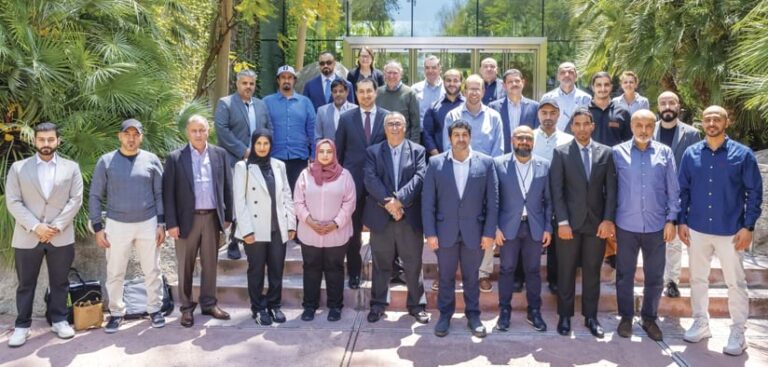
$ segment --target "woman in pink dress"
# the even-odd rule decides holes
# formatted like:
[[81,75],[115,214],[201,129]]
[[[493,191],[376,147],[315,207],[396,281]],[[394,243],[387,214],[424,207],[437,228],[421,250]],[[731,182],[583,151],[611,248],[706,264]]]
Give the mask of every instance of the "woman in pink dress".
[[325,275],[328,313],[327,320],[338,321],[341,317],[341,310],[343,306],[344,276],[344,261],[346,253],[346,243],[352,234],[351,218],[356,202],[355,186],[351,174],[338,163],[335,144],[330,139],[323,139],[317,142],[315,161],[301,173],[297,181],[294,192],[295,211],[298,221],[297,235],[301,245],[303,260],[303,284],[304,292],[302,321],[312,321],[320,302],[320,285]]

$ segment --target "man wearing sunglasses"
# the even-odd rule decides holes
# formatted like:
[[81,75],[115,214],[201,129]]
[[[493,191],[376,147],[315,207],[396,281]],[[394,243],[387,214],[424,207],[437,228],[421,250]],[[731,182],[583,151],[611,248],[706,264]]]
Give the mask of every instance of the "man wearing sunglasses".
[[[351,91],[352,87],[351,83],[340,77],[335,72],[336,63],[334,55],[330,52],[326,51],[321,53],[318,59],[318,63],[320,67],[321,74],[307,82],[304,87],[303,94],[310,99],[316,112],[320,106],[333,102],[331,84],[336,80],[342,80],[347,86],[346,90]],[[347,100],[354,103],[354,97],[352,93],[348,93]]]

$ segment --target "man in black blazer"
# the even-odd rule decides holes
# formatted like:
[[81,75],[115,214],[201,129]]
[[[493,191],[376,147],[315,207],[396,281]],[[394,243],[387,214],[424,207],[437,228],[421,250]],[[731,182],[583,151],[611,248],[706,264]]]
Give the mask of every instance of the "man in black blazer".
[[385,117],[384,124],[387,141],[368,147],[364,181],[367,194],[363,216],[363,222],[371,231],[371,251],[373,259],[373,270],[371,296],[371,309],[367,318],[369,322],[377,322],[384,314],[384,310],[388,303],[389,282],[396,254],[401,257],[408,292],[407,306],[409,312],[419,323],[426,324],[430,319],[425,311],[426,301],[423,284],[422,266],[423,240],[423,229],[421,215],[421,192],[426,169],[425,150],[422,146],[405,139],[407,122],[405,116],[398,112],[391,112]]
[[360,107],[345,111],[340,117],[336,133],[335,143],[337,148],[337,157],[341,165],[350,172],[355,183],[357,200],[355,211],[352,216],[353,222],[353,234],[347,245],[347,273],[349,277],[349,288],[354,289],[359,288],[362,263],[360,252],[361,247],[362,215],[365,203],[364,168],[366,161],[366,150],[369,146],[385,141],[384,124],[384,118],[389,111],[377,107],[375,103],[376,99],[376,89],[372,79],[363,79],[358,82],[356,88],[356,94]]
[[216,279],[219,233],[228,227],[232,220],[232,178],[231,169],[227,161],[227,152],[223,149],[207,142],[209,133],[209,123],[203,116],[194,115],[189,118],[186,128],[189,144],[172,152],[167,156],[163,178],[163,203],[165,208],[165,218],[169,235],[175,242],[178,270],[179,298],[181,315],[180,322],[183,327],[191,327],[194,323],[193,314],[196,304],[192,300],[192,278],[196,260],[199,252],[201,267],[201,288],[199,298],[202,314],[225,320],[231,317],[217,306],[216,291]]
[[597,319],[597,310],[600,294],[600,273],[605,247],[605,239],[615,235],[614,219],[616,207],[617,193],[616,173],[611,148],[593,141],[591,137],[596,125],[588,108],[578,107],[571,117],[570,126],[575,138],[573,142],[557,147],[554,151],[550,174],[552,200],[554,204],[556,221],[558,225],[557,233],[560,245],[557,252],[558,270],[558,309],[559,319],[557,330],[561,335],[569,335],[571,327],[570,319],[574,314],[574,301],[576,269],[580,258],[582,270],[582,313],[585,318],[585,324],[593,335],[599,338],[604,337],[604,331]]

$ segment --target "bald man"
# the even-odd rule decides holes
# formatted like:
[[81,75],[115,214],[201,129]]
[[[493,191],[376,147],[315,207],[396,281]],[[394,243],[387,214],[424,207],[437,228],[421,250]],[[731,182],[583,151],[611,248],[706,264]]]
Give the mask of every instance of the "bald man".
[[684,340],[693,343],[711,337],[708,321],[708,279],[712,254],[719,259],[728,292],[728,307],[732,322],[728,342],[722,351],[726,354],[738,356],[747,348],[744,333],[749,311],[749,303],[746,280],[742,260],[743,252],[752,242],[755,223],[761,214],[762,194],[762,180],[755,156],[751,149],[729,138],[724,131],[731,124],[727,113],[721,106],[711,106],[703,111],[702,123],[706,136],[704,140],[689,147],[683,155],[679,169],[680,199],[681,211],[679,217],[678,235],[683,243],[688,246],[691,290],[691,301],[694,323],[684,334]]
[[641,326],[651,340],[660,341],[664,338],[656,322],[659,301],[663,287],[663,276],[665,260],[665,243],[674,239],[677,215],[680,210],[678,199],[679,191],[673,152],[669,147],[652,139],[657,117],[648,109],[640,109],[632,115],[630,125],[633,135],[632,140],[613,146],[613,156],[617,174],[618,192],[618,203],[616,213],[617,256],[616,277],[617,301],[621,320],[617,330],[619,335],[626,338],[631,336],[634,313],[634,277],[637,264],[638,252],[642,250],[644,278],[644,293],[641,314]]

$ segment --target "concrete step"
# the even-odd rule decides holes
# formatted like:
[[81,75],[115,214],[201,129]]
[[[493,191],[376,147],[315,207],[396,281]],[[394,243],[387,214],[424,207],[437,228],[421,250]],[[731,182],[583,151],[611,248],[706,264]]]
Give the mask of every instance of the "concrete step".
[[[219,301],[231,304],[246,305],[250,303],[245,278],[239,275],[220,275],[218,279],[217,297]],[[662,296],[658,313],[663,316],[687,317],[691,316],[690,299],[690,289],[681,287],[681,297],[673,299]],[[300,307],[303,295],[302,280],[301,275],[286,275],[283,280],[283,304],[290,307]],[[346,307],[361,309],[367,309],[370,298],[370,281],[364,281],[360,290],[352,290],[345,287],[344,302]],[[710,291],[710,300],[709,311],[712,317],[728,317],[728,300],[727,289],[713,287]],[[768,316],[768,289],[750,289],[750,317],[764,318]],[[617,312],[615,285],[601,284],[600,312]],[[406,310],[406,286],[394,285],[390,289],[390,310]],[[481,293],[480,299],[481,309],[486,311],[497,312],[498,298],[498,284],[493,281],[493,292]],[[557,303],[556,296],[544,289],[541,294],[542,298],[542,309],[548,311],[556,311]],[[437,292],[430,290],[432,280],[425,280],[425,286],[428,309],[432,310],[436,308]],[[515,293],[513,297],[513,309],[519,311],[526,310],[525,293]],[[634,293],[636,309],[638,313],[642,304],[643,292],[642,287],[636,287]],[[459,313],[464,308],[463,291],[460,287],[456,292],[456,308]],[[578,315],[581,301],[581,286],[577,283],[575,304]],[[194,298],[198,295],[200,285],[196,278],[193,289]],[[325,305],[325,295],[323,291],[321,298],[321,305]],[[176,294],[177,288],[174,283],[173,287]]]

